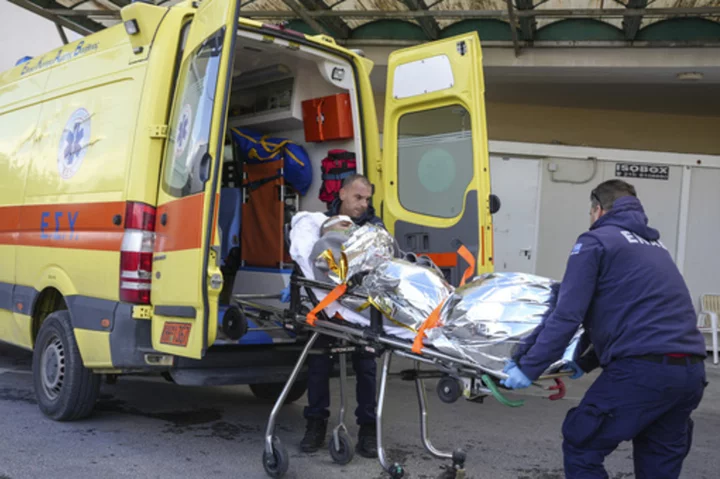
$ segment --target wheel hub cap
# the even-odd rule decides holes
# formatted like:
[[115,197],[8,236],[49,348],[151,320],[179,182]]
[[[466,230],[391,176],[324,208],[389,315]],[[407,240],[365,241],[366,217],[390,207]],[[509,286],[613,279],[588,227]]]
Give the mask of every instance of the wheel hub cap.
[[65,353],[63,345],[59,338],[54,336],[48,342],[43,352],[41,363],[41,377],[44,391],[50,399],[56,399],[60,392],[64,383],[65,369]]

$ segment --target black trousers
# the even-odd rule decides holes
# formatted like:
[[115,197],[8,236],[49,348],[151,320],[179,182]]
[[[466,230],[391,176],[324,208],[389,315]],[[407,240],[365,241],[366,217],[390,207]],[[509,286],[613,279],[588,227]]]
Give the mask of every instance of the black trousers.
[[[304,410],[305,419],[316,418],[328,419],[329,415],[330,398],[329,379],[333,364],[333,358],[326,354],[310,354],[307,359],[308,369],[308,405]],[[352,362],[356,377],[356,390],[357,406],[355,413],[358,425],[364,425],[375,424],[376,416],[376,376],[377,368],[375,356],[364,353],[352,353]],[[330,346],[334,339],[327,336],[320,336],[314,346],[321,348],[326,348]]]

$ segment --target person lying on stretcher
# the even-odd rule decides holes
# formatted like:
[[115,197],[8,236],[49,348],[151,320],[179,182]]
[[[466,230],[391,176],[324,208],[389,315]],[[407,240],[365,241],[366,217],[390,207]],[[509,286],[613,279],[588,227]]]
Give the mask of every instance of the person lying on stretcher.
[[[360,227],[355,224],[350,217],[343,215],[337,215],[328,218],[322,225],[320,229],[320,237],[313,248],[310,258],[315,258],[314,262],[316,279],[318,280],[322,277],[327,277],[329,272],[327,261],[321,258],[327,250],[331,250],[334,257],[339,257],[343,246]],[[392,256],[422,266],[433,269],[440,273],[440,271],[428,256],[418,256],[414,253],[402,251],[395,239],[388,234],[383,236],[384,244],[392,243]],[[370,225],[374,227],[365,229],[369,231],[386,231],[374,225]]]
[[[553,291],[554,280],[521,273],[494,273],[482,275],[457,290],[449,284],[428,257],[414,263],[403,259],[409,256],[399,251],[391,235],[383,229],[371,225],[355,226],[349,218],[333,217],[323,222],[308,258],[315,280],[339,285],[354,277],[362,277],[362,283],[351,290],[355,294],[361,294],[366,300],[345,295],[336,301],[346,311],[339,313],[345,320],[365,326],[369,324],[369,304],[379,309],[387,319],[385,329],[388,334],[415,341],[418,350],[429,345],[451,355],[472,361],[499,373],[526,339],[531,340],[533,331],[553,309],[556,295]],[[565,353],[564,359],[573,358],[580,330]],[[551,368],[557,369],[557,362]]]
[[391,258],[400,259],[435,271],[440,275],[440,271],[428,256],[418,256],[411,252],[402,252],[397,243],[385,230],[373,225],[366,227],[358,227],[349,216],[338,215],[329,218],[323,223],[320,229],[320,237],[313,247],[310,258],[314,259],[313,264],[314,278],[319,281],[329,280],[337,282],[339,278],[330,266],[337,263],[334,258],[340,258],[344,246],[355,232],[362,228],[368,232],[382,238],[381,247],[377,253],[377,257],[382,260]]

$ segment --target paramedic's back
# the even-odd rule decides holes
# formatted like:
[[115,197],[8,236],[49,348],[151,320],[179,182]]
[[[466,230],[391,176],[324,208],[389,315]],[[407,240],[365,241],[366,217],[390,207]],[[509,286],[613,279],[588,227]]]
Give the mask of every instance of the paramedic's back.
[[[570,255],[555,316],[571,319],[570,323],[584,323],[597,357],[597,364],[588,364],[589,367],[599,365],[606,367],[614,360],[651,354],[683,354],[705,356],[704,338],[698,330],[692,300],[684,280],[668,251],[660,240],[659,232],[649,226],[645,212],[632,186],[618,180],[617,184],[608,182],[600,186],[598,194],[602,196],[604,188],[622,189],[627,184],[628,193],[624,196],[611,195],[612,200],[593,198],[595,218],[589,231],[580,236]],[[543,363],[534,361],[535,355],[531,352],[522,361],[521,367],[531,378]],[[555,353],[535,348],[535,352],[544,358]]]
[[693,422],[690,416],[702,399],[706,382],[703,362],[706,355],[704,339],[696,326],[693,304],[687,287],[671,256],[662,243],[658,231],[648,226],[647,218],[633,186],[621,180],[608,180],[591,192],[591,229],[580,236],[570,254],[557,305],[529,350],[506,368],[508,376],[502,383],[511,388],[528,387],[562,352],[577,328],[582,323],[595,350],[571,365],[576,378],[600,365],[603,370],[578,406],[569,411],[563,425],[565,474],[568,479],[599,479],[608,477],[603,465],[604,459],[623,441],[632,441],[636,478],[677,479],[691,445]]

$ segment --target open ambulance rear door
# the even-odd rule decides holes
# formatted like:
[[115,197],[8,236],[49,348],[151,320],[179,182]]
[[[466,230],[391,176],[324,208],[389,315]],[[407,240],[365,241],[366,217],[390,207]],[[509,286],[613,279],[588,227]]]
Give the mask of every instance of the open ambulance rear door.
[[398,240],[402,250],[430,255],[454,284],[458,284],[462,272],[467,266],[455,254],[454,238],[460,239],[476,257],[478,273],[492,270],[492,230],[490,206],[490,181],[484,98],[484,85],[480,42],[476,32],[393,52],[389,57],[383,138],[383,179],[384,185],[383,220]]
[[199,359],[214,341],[217,331],[218,298],[222,285],[218,254],[219,239],[215,232],[216,216],[218,207],[221,169],[232,61],[239,12],[237,0],[205,0],[200,3],[190,25],[178,74],[159,188],[151,297],[153,306],[152,327],[153,349],[175,355]]

